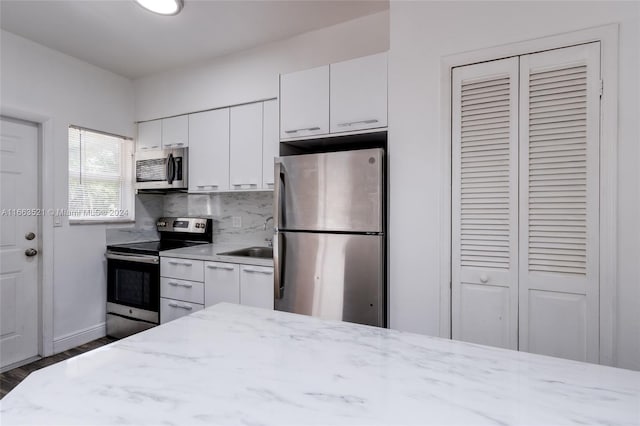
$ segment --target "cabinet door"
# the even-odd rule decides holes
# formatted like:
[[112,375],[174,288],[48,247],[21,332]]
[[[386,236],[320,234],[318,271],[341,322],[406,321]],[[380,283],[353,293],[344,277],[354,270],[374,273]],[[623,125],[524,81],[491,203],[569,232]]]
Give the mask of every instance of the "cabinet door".
[[280,79],[280,135],[281,139],[294,139],[306,136],[320,135],[329,133],[329,65],[284,75]]
[[188,120],[188,116],[186,115],[179,116],[165,119],[162,119],[162,145],[163,149],[170,149],[183,148],[189,146]]
[[262,134],[263,104],[259,102],[230,108],[230,179],[231,189],[258,189],[262,182]]
[[201,304],[197,304],[165,298],[160,298],[160,323],[162,324],[190,314],[197,311],[201,310],[205,307]]
[[330,65],[330,131],[333,133],[383,127],[387,127],[387,53],[374,55]]
[[274,158],[279,155],[278,117],[278,105],[277,100],[273,100],[264,102],[263,121],[263,172],[262,189],[274,189]]
[[205,306],[210,306],[221,302],[240,303],[239,265],[235,264],[218,262],[206,262],[205,267]]
[[273,268],[243,265],[240,268],[240,304],[245,305],[269,309],[273,309],[274,305],[274,285]]
[[152,121],[142,122],[138,124],[138,136],[136,144],[136,150],[140,151],[149,150],[158,150],[162,148],[162,128],[160,119]]
[[206,192],[229,189],[229,108],[203,112],[189,115],[189,192]]

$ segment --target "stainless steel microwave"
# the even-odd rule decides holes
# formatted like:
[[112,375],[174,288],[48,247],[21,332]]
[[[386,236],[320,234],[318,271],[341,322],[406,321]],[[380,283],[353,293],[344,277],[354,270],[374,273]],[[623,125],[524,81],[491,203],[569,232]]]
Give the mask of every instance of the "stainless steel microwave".
[[143,190],[150,189],[154,190],[167,189],[188,189],[187,148],[163,150],[140,152],[136,153],[135,167],[136,185],[136,190]]

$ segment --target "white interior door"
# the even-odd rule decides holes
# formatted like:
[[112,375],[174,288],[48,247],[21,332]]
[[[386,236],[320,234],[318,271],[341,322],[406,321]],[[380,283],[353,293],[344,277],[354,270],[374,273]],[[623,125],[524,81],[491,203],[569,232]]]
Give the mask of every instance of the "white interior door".
[[599,133],[600,43],[589,44],[522,56],[520,71],[521,90],[520,111],[520,295],[519,342],[521,350],[548,355],[593,362],[599,362]]
[[0,367],[4,367],[38,355],[38,286],[39,256],[32,252],[27,254],[28,249],[38,250],[40,243],[38,212],[33,210],[38,208],[38,129],[34,124],[3,118],[0,123],[0,208],[2,212],[0,222]]
[[518,57],[457,68],[453,71],[452,174],[452,338],[460,340],[508,348],[517,349],[518,259],[517,255],[518,239],[517,216],[518,184]]

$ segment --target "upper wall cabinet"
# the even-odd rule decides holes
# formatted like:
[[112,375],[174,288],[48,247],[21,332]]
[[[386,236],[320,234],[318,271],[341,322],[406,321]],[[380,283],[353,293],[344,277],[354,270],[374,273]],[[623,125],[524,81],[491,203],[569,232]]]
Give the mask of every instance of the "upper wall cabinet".
[[278,104],[277,100],[272,100],[263,102],[263,163],[262,168],[263,172],[262,189],[274,189],[274,158],[279,155],[278,113]]
[[189,114],[188,124],[189,128],[189,192],[209,192],[229,189],[229,108]]
[[171,149],[184,148],[189,145],[188,116],[186,115],[179,116],[165,119],[162,119],[162,145],[163,149]]
[[374,55],[330,65],[330,133],[336,133],[383,127],[387,127],[387,53]]
[[296,139],[307,136],[322,135],[329,133],[329,65],[280,76],[280,98],[281,116],[280,135],[281,139]]
[[280,76],[280,140],[292,140],[326,136],[348,132],[356,132],[387,127],[387,52]]
[[142,122],[138,124],[138,135],[136,145],[136,149],[140,151],[149,150],[161,149],[162,145],[162,129],[161,120],[156,120],[152,121]]
[[263,118],[263,103],[259,102],[230,108],[230,182],[232,190],[245,189],[260,189],[262,182],[262,162]]

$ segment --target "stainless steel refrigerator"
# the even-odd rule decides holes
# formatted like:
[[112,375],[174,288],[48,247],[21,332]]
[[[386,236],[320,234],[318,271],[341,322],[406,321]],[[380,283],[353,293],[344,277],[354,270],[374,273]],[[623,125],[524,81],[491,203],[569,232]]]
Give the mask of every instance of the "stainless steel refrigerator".
[[325,318],[385,327],[385,279],[384,150],[376,148],[351,151],[299,155],[277,158],[275,165],[274,216],[276,231],[274,240],[275,284],[275,309]]

